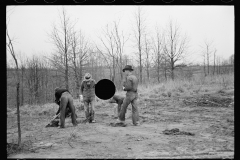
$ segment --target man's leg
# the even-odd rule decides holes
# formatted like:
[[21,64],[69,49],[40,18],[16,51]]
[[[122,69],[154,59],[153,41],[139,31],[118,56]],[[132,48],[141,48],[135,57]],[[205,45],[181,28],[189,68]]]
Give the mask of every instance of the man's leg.
[[69,105],[69,101],[66,107],[65,114],[65,118],[70,117],[71,113],[71,111]]
[[76,119],[75,106],[73,104],[73,98],[69,93],[68,98],[68,102],[69,110],[71,111],[71,115],[73,127],[74,126],[78,125],[77,124]]
[[121,107],[123,103],[118,103],[117,108],[117,116],[119,117],[121,111]]
[[87,120],[89,117],[89,104],[85,99],[84,101],[84,106],[85,116]]
[[90,117],[90,122],[95,122],[94,115],[95,117],[95,109],[94,104],[95,106],[95,100],[94,99],[90,102],[89,106],[90,104],[90,109],[89,107],[90,111],[89,109]]
[[131,103],[132,105],[132,119],[133,125],[138,125],[139,123],[139,114],[137,102],[138,101],[136,97]]
[[61,98],[60,107],[60,128],[64,128],[65,126],[65,115],[66,107],[68,103],[68,98],[66,96],[62,96]]
[[125,120],[125,115],[127,108],[131,101],[130,97],[128,96],[126,96],[123,101],[123,105],[122,103],[121,108],[119,115],[119,120],[124,122]]

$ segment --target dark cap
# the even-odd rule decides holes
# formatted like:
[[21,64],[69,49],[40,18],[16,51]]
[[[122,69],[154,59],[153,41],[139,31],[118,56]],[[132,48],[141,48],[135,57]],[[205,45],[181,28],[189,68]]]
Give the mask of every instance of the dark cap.
[[133,69],[131,65],[126,65],[124,69],[123,68],[123,72],[125,72],[125,70],[133,71]]

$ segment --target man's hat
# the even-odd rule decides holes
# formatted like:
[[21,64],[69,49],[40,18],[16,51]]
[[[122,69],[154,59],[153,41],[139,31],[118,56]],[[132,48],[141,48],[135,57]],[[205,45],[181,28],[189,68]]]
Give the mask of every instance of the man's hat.
[[124,73],[126,69],[127,70],[133,71],[133,69],[131,65],[126,65],[124,69],[123,70]]
[[91,75],[90,73],[86,73],[84,77],[84,80],[90,80],[92,76]]

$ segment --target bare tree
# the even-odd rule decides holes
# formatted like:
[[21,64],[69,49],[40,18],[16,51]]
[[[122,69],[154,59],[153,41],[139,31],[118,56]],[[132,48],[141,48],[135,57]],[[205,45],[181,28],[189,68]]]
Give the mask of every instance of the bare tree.
[[138,6],[137,10],[134,15],[135,20],[135,24],[134,35],[137,45],[138,49],[137,56],[138,54],[139,71],[140,81],[141,84],[143,79],[142,76],[143,60],[142,61],[143,56],[142,49],[143,44],[143,40],[144,32],[146,28],[145,23],[145,19],[143,14],[143,10],[139,7]]
[[[25,63],[26,63],[24,58],[21,56],[20,56],[19,60],[20,58],[20,63],[21,77],[21,88],[20,86],[21,90],[21,98],[20,105],[21,107],[24,103],[24,78],[26,70],[26,66]],[[23,54],[18,54],[21,55]]]
[[16,66],[17,82],[16,86],[17,94],[16,102],[17,106],[17,115],[18,131],[18,146],[20,146],[21,142],[21,135],[20,118],[20,112],[19,108],[20,104],[20,96],[19,98],[20,92],[19,90],[20,86],[20,81],[19,68],[18,61],[16,57],[16,56],[12,42],[12,40],[9,35],[7,24],[6,23],[6,28],[7,40],[6,44],[8,49],[14,60]]
[[[162,53],[163,47],[164,35],[160,33],[159,29],[157,28],[156,27],[156,31],[155,35],[157,36],[153,37],[152,38],[153,49],[154,55],[154,63],[157,69],[157,78],[159,84],[160,82],[160,74],[161,66],[163,58],[164,58]],[[166,74],[164,74],[165,76],[166,78]],[[166,71],[165,69],[164,71]]]
[[109,70],[110,74],[109,75],[110,77],[108,78],[112,79],[112,71],[111,58],[110,60],[107,56],[107,53],[106,53],[100,49],[99,49],[96,45],[97,51],[101,56],[103,60],[105,63],[104,67],[105,65]]
[[54,27],[53,25],[53,30],[49,36],[56,48],[56,53],[53,53],[51,60],[54,66],[56,67],[64,74],[65,82],[66,89],[69,89],[69,63],[70,59],[69,52],[71,45],[71,33],[72,35],[74,25],[70,22],[70,18],[68,17],[65,9],[63,7],[62,12],[60,15],[60,24],[58,28],[55,23]]
[[113,31],[114,29],[113,35],[116,46],[116,62],[118,66],[120,75],[120,82],[123,78],[123,74],[122,72],[123,66],[123,55],[125,43],[128,41],[129,37],[130,36],[126,37],[123,32],[123,30],[120,34],[119,28],[119,24],[120,20],[118,23],[116,21],[112,22],[114,23],[114,27]]
[[217,50],[215,48],[214,53],[214,62],[213,75],[215,74],[216,62],[216,52]]
[[213,50],[212,52],[212,47],[213,41],[210,41],[206,39],[204,42],[204,44],[205,45],[201,46],[203,50],[202,52],[204,57],[204,61],[206,61],[207,67],[207,75],[209,75],[210,71],[210,58],[212,54]]
[[30,104],[34,103],[38,103],[39,102],[40,86],[40,78],[41,66],[39,58],[35,56],[33,56],[32,59],[28,59],[26,62],[28,70],[28,74],[26,76],[29,92],[29,102]]
[[221,64],[222,62],[221,57],[217,56],[216,58],[217,70],[217,74],[221,74]]
[[126,54],[124,55],[123,56],[123,64],[124,66],[130,64],[130,59],[128,55]]
[[82,81],[83,73],[83,69],[86,64],[87,63],[84,63],[88,57],[88,53],[89,49],[88,42],[85,38],[81,31],[79,32],[73,32],[71,36],[70,47],[70,52],[69,50],[71,62],[72,66],[70,66],[73,70],[76,87],[74,87],[77,91],[77,96],[79,95],[80,83]]
[[163,61],[161,66],[163,67],[163,71],[166,82],[167,81],[167,77],[168,67],[168,62],[167,58],[169,58],[165,55],[163,55]]
[[114,36],[114,30],[108,25],[106,25],[106,29],[104,30],[103,31],[103,36],[99,38],[102,44],[103,48],[102,50],[97,46],[96,46],[98,51],[106,58],[104,59],[109,59],[108,64],[109,65],[111,65],[110,74],[110,79],[114,82],[115,82],[116,72],[117,61],[116,63],[117,57],[116,50],[117,50],[115,37]]
[[150,77],[150,72],[149,74],[150,70],[149,72],[151,65],[150,67],[151,63],[151,60],[150,62],[151,57],[150,50],[151,52],[151,48],[149,40],[148,41],[147,36],[145,33],[144,42],[144,52],[146,57],[145,60],[145,66],[147,74],[147,79],[149,83]]
[[204,76],[207,76],[206,67],[206,56],[205,52],[202,53],[203,61],[203,66],[204,72]]
[[163,50],[167,58],[167,63],[168,61],[171,71],[171,77],[173,81],[174,79],[174,71],[177,66],[176,63],[182,60],[186,55],[188,44],[188,40],[186,35],[181,35],[180,27],[179,26],[175,24],[170,20],[170,21],[167,27],[166,32],[165,38],[165,42]]

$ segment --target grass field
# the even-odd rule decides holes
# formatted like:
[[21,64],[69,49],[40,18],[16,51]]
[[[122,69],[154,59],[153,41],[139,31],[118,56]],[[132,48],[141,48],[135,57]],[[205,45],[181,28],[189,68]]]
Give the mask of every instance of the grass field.
[[[138,88],[139,94],[139,98],[138,102],[141,126],[132,126],[131,115],[131,105],[129,105],[126,117],[127,127],[113,127],[109,126],[109,122],[115,122],[113,115],[113,108],[114,104],[110,104],[103,100],[96,102],[96,119],[97,123],[91,124],[87,124],[79,123],[77,127],[73,127],[70,118],[66,119],[66,129],[58,129],[54,127],[46,128],[45,127],[57,110],[58,106],[52,103],[41,105],[26,105],[20,108],[21,114],[22,146],[18,150],[13,146],[8,148],[9,158],[234,158],[234,74],[204,77],[199,74],[190,80],[177,80],[155,85],[143,85]],[[8,107],[7,118],[7,143],[12,144],[17,143],[17,127],[16,110]],[[79,101],[75,98],[74,103],[77,109],[78,121],[84,120],[84,113],[80,105]],[[178,129],[184,133],[192,133],[190,134],[179,134],[174,132],[174,129]],[[125,95],[124,91],[116,93],[121,95]],[[165,134],[167,129],[169,134]]]

